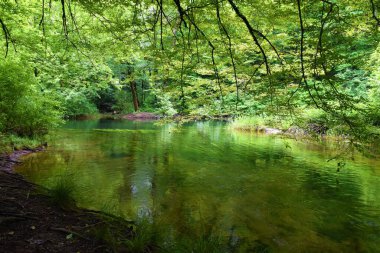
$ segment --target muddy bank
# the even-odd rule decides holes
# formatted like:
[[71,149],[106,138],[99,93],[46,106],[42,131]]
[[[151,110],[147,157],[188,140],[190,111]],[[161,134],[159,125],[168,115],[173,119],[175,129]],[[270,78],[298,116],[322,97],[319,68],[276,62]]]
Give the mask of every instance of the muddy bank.
[[117,241],[121,234],[125,239],[131,236],[132,228],[125,222],[120,219],[107,217],[105,214],[101,214],[93,211],[76,208],[74,207],[69,210],[65,210],[53,204],[46,189],[32,183],[28,182],[20,175],[13,173],[12,168],[18,163],[21,156],[34,152],[33,150],[26,150],[22,151],[17,151],[10,155],[0,155],[0,252],[24,252],[22,253],[34,252],[127,252],[122,248],[117,248],[117,242],[112,249],[99,231],[107,231],[109,237],[113,237]]
[[13,168],[16,164],[20,163],[20,159],[21,157],[29,154],[35,152],[39,152],[44,150],[44,147],[38,147],[40,148],[33,149],[21,150],[17,150],[10,154],[0,154],[0,172],[3,171],[11,173],[13,173]]

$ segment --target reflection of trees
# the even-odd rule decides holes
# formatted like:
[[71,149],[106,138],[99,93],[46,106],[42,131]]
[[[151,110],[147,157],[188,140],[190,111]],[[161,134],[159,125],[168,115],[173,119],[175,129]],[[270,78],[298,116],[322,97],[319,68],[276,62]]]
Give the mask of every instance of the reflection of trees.
[[[69,131],[62,134],[53,150],[33,155],[25,164],[35,181],[51,178],[64,168],[76,173],[74,178],[81,187],[79,199],[84,206],[101,209],[104,203],[110,203],[134,220],[138,216],[149,216],[157,227],[165,228],[172,238],[197,234],[220,233],[228,239],[241,242],[247,250],[264,247],[302,252],[318,245],[326,251],[337,251],[341,249],[356,248],[371,251],[379,233],[377,211],[368,211],[366,204],[373,208],[378,207],[375,186],[379,178],[372,177],[370,171],[352,170],[349,165],[338,174],[333,164],[325,164],[327,151],[322,147],[319,153],[316,145],[311,152],[303,144],[289,141],[291,148],[286,148],[282,141],[276,138],[224,132],[223,127],[209,123],[202,123],[176,131],[169,127],[164,127],[159,131],[116,131],[112,132],[90,131]],[[363,245],[370,241],[373,245]]]
[[356,238],[358,238],[363,228],[357,225],[360,221],[362,213],[361,212],[364,208],[361,201],[362,191],[358,181],[351,173],[336,173],[334,169],[309,168],[305,170],[305,179],[303,188],[305,192],[313,201],[313,210],[315,210],[319,220],[316,224],[316,229],[320,234],[338,242],[345,241],[356,247],[358,242]]

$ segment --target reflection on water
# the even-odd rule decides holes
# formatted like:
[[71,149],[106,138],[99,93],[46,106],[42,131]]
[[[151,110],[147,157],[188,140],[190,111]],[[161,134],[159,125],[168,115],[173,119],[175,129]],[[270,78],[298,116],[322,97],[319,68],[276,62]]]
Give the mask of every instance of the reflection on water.
[[239,245],[241,253],[267,250],[286,252],[376,252],[380,244],[380,162],[357,155],[338,173],[335,162],[326,161],[340,151],[326,145],[293,141],[271,136],[263,136],[229,131],[222,122],[198,122],[179,128],[171,124],[160,126],[147,122],[113,121],[72,121],[55,133],[48,151],[30,155],[17,170],[33,181],[48,186],[60,175],[70,175],[75,183],[78,203],[83,207],[114,212],[130,219],[147,218],[159,226],[170,237],[212,232],[221,236],[232,245]]

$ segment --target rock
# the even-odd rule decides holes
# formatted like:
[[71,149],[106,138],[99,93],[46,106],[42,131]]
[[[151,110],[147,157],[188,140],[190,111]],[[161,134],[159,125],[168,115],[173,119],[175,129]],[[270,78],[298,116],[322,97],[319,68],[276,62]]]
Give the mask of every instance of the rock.
[[328,129],[328,127],[323,124],[311,123],[309,123],[307,128],[310,133],[321,134],[321,135],[326,134],[326,133]]
[[293,126],[289,128],[286,132],[286,134],[294,135],[298,136],[305,135],[308,133],[303,129],[302,128],[295,126]]
[[267,134],[281,134],[282,132],[281,130],[273,128],[264,128],[264,132]]
[[122,116],[123,119],[134,120],[155,120],[160,118],[160,116],[153,113],[145,112],[141,112],[137,113],[133,113]]

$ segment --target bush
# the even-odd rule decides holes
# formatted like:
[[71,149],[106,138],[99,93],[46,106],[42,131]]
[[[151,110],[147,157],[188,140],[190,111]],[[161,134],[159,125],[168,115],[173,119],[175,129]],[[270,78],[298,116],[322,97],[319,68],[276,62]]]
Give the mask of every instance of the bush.
[[49,129],[57,126],[62,121],[59,101],[49,93],[44,92],[38,89],[38,80],[34,77],[32,68],[28,68],[28,65],[20,61],[7,59],[0,62],[0,131],[17,135],[30,137],[37,136],[41,136],[47,133]]
[[115,103],[112,107],[112,109],[118,112],[123,113],[130,113],[134,111],[132,100],[130,93],[131,92],[121,89],[115,91]]
[[154,94],[157,96],[158,102],[158,111],[161,115],[168,116],[172,116],[178,113],[176,109],[175,110],[172,103],[170,100],[170,95],[165,93],[159,92],[158,90],[154,90]]
[[307,124],[314,124],[327,125],[329,121],[327,113],[320,109],[310,108],[305,108],[301,116],[302,117],[302,121]]
[[90,115],[98,113],[98,110],[95,104],[90,101],[86,96],[86,95],[80,92],[72,90],[68,90],[68,94],[64,95],[64,100],[65,116],[72,118],[78,116],[86,115]]
[[370,122],[367,122],[375,126],[380,126],[380,88],[376,87],[376,88],[371,89],[369,93],[370,101],[368,109],[368,116],[367,120]]
[[293,122],[292,121],[288,116],[284,115],[280,116],[272,115],[253,115],[251,116],[242,116],[235,119],[231,122],[230,126],[234,129],[236,129],[246,131],[256,131],[266,127],[275,128],[282,130],[286,130],[290,128],[291,127]]
[[95,101],[96,106],[100,112],[104,113],[105,112],[112,112],[113,110],[113,106],[114,106],[116,102],[115,93],[115,88],[111,86],[101,90],[98,92],[98,96],[94,98],[94,103]]

